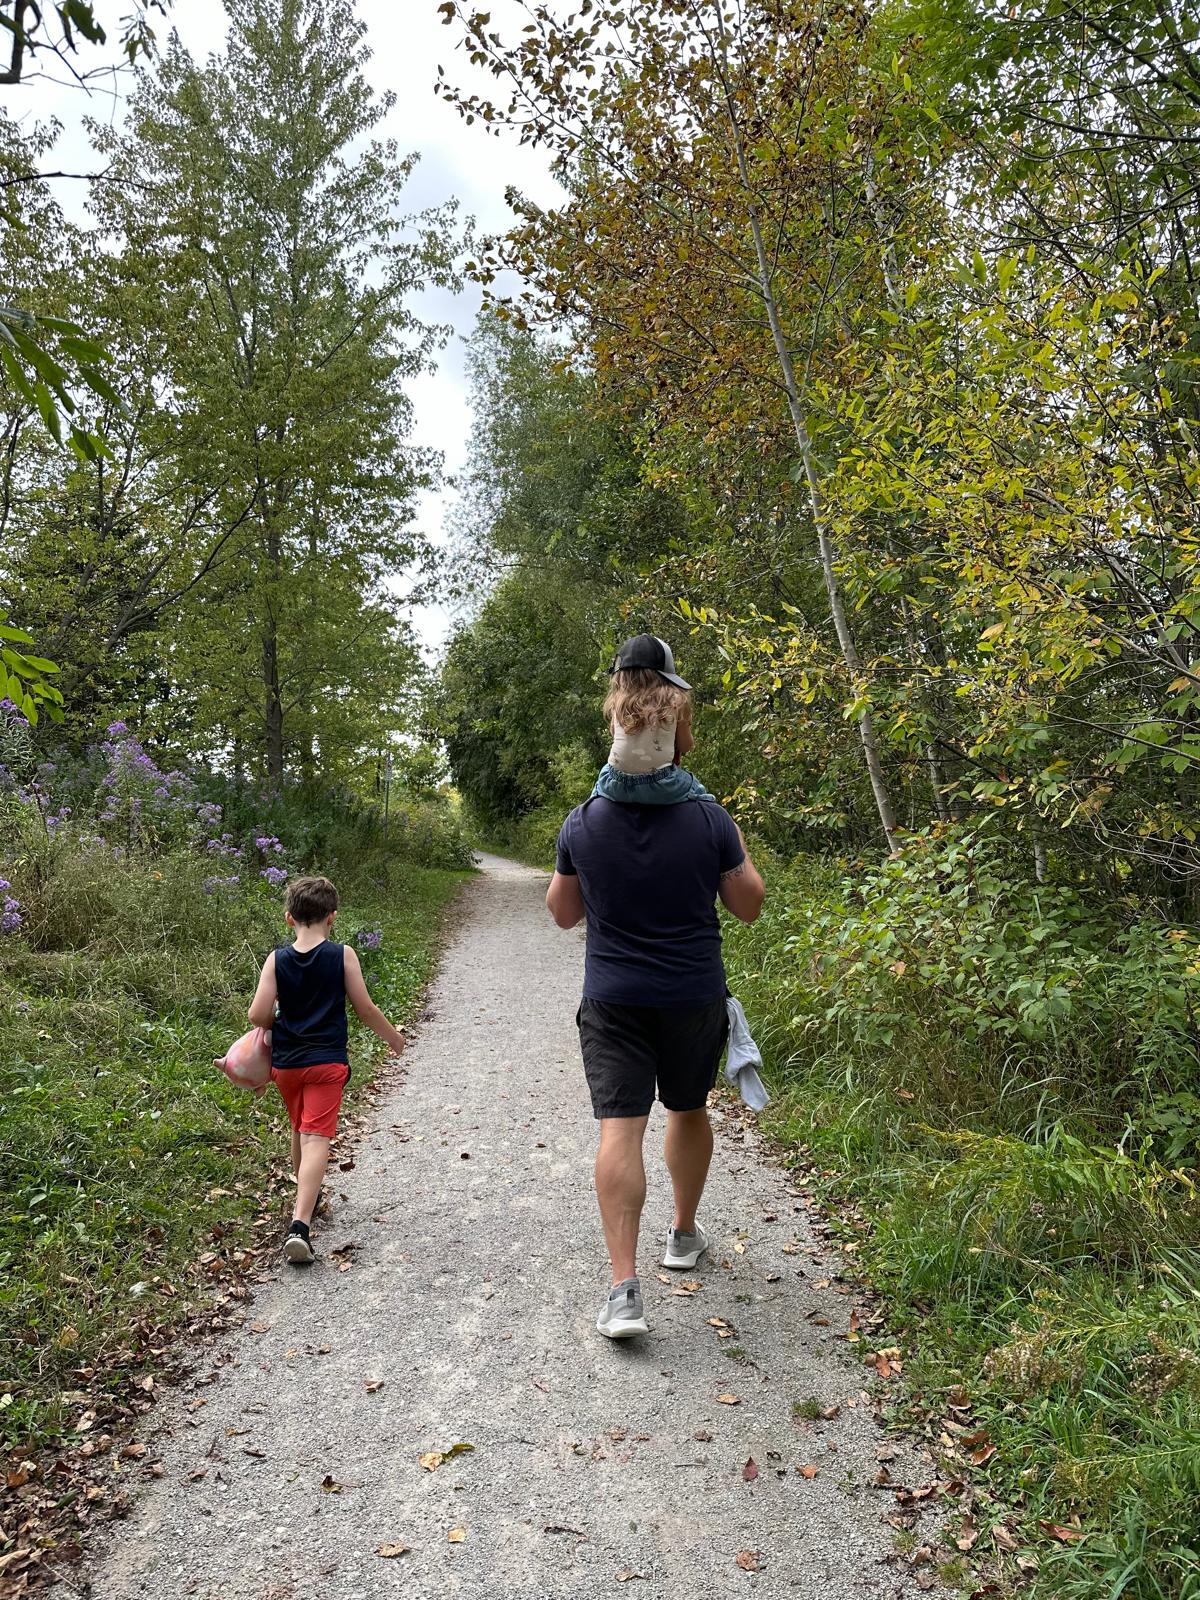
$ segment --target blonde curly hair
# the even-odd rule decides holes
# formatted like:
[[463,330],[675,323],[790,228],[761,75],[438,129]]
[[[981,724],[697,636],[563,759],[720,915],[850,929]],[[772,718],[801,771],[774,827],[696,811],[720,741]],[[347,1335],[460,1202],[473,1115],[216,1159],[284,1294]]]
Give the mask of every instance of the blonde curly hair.
[[664,680],[656,670],[638,667],[619,671],[613,674],[610,688],[603,705],[603,713],[610,726],[618,725],[626,734],[635,734],[645,728],[663,726],[675,721],[677,727],[687,727],[691,723],[693,711],[690,693]]

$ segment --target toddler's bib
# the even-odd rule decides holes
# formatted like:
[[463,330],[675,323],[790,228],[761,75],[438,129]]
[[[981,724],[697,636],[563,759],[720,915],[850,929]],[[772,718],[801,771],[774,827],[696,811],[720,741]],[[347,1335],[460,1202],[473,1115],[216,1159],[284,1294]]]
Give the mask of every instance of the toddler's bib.
[[615,720],[613,726],[613,741],[608,760],[610,766],[624,774],[648,773],[673,764],[675,752],[676,718],[658,725],[644,727],[633,734],[627,733]]

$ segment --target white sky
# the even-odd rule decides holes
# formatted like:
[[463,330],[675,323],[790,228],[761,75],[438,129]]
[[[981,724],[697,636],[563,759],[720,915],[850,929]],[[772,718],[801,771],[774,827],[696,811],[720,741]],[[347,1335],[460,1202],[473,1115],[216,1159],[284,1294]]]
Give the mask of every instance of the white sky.
[[[469,128],[455,110],[433,92],[439,63],[447,67],[454,82],[488,92],[493,84],[452,48],[459,31],[442,26],[435,0],[354,0],[373,53],[367,75],[378,91],[394,91],[398,101],[379,133],[395,138],[402,152],[419,150],[422,158],[405,195],[405,209],[412,212],[454,197],[483,233],[504,231],[511,218],[503,193],[510,182],[545,205],[559,194],[542,153],[518,146],[514,137],[489,135],[478,121]],[[416,416],[414,442],[442,451],[448,475],[464,464],[471,421],[467,400],[463,338],[471,332],[480,301],[479,291],[470,285],[459,297],[435,290],[419,298],[414,308],[428,320],[453,324],[456,334],[439,358],[438,371],[410,385]],[[84,118],[119,121],[123,114],[122,90],[103,85],[89,92],[35,78],[15,88],[0,88],[0,103],[13,119],[56,120],[64,128],[47,169],[89,173],[94,167],[83,126]],[[171,22],[194,57],[201,61],[222,46],[227,19],[220,0],[176,0]],[[441,606],[419,608],[412,619],[429,651],[438,650],[452,620]],[[433,539],[439,537],[453,494],[447,490],[425,496],[419,509],[419,527]],[[85,183],[57,179],[53,186],[68,215],[84,221]],[[123,0],[99,0],[96,10],[115,40],[118,20],[128,8]],[[512,0],[500,0],[491,8],[498,24],[512,14]],[[82,61],[87,66],[109,57],[89,48]]]

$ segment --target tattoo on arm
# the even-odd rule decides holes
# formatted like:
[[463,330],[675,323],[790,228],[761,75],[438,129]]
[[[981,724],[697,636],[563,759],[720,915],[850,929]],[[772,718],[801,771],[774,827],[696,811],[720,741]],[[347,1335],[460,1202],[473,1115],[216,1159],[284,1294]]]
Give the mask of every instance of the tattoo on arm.
[[720,880],[721,882],[738,877],[744,874],[746,867],[746,861],[744,858],[738,865],[720,874]]

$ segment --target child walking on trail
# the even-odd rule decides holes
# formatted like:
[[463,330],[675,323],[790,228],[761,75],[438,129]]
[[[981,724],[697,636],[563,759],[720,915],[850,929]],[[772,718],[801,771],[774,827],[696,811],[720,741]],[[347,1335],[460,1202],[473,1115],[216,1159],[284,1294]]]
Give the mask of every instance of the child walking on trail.
[[329,1160],[331,1141],[336,1132],[344,1087],[350,1076],[346,1003],[348,998],[360,1021],[378,1035],[398,1057],[406,1040],[370,999],[355,950],[330,938],[338,906],[338,890],[325,877],[304,877],[288,888],[285,904],[286,923],[296,932],[294,942],[279,947],[266,958],[248,1015],[251,1025],[271,1030],[272,1077],[286,1105],[292,1127],[292,1162],[297,1182],[293,1219],[282,1248],[287,1262],[299,1265],[313,1262],[310,1227]]
[[650,634],[633,636],[622,645],[609,672],[613,681],[603,709],[614,736],[608,759],[597,779],[592,795],[623,803],[666,805],[713,798],[698,780],[679,764],[692,747],[690,685],[676,673],[672,651],[664,641]]

